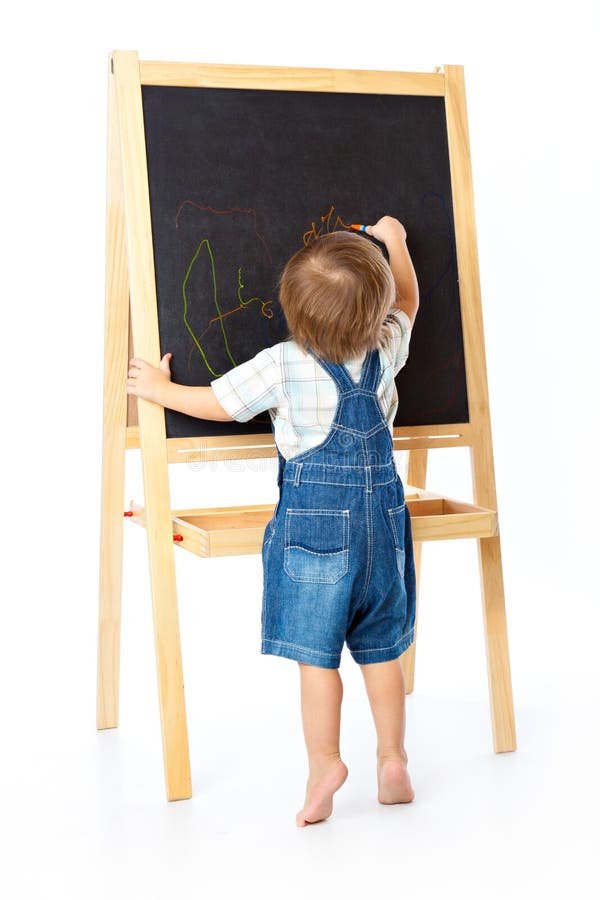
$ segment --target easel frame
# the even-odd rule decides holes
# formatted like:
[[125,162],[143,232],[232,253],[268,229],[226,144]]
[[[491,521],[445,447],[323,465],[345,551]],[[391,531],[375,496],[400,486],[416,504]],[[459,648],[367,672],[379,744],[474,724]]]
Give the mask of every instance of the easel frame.
[[[267,89],[391,93],[445,97],[470,423],[394,429],[398,449],[409,449],[408,484],[425,491],[428,450],[433,447],[466,446],[470,448],[474,503],[488,512],[497,510],[464,79],[462,66],[445,66],[428,73],[217,65],[140,61],[134,51],[113,51],[109,60],[105,336],[98,660],[97,729],[117,728],[119,716],[119,676],[123,540],[123,512],[126,450],[140,446],[145,500],[143,523],[147,530],[164,766],[167,800],[188,799],[192,794],[175,572],[168,463],[201,460],[276,456],[272,435],[255,435],[167,439],[163,408],[137,398],[137,426],[125,388],[128,360],[132,354],[157,365],[161,360],[141,88],[142,84]],[[516,743],[499,530],[497,526],[477,537],[494,752],[513,751]],[[413,691],[416,640],[402,657],[408,694]],[[419,579],[422,541],[415,540],[415,562]]]

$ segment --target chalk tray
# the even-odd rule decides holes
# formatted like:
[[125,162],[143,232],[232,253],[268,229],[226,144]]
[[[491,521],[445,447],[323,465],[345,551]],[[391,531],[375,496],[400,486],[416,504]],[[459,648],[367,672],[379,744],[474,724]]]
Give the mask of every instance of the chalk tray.
[[[276,504],[234,507],[182,509],[172,511],[172,529],[176,545],[201,557],[234,556],[260,553],[266,525],[272,517]],[[498,532],[498,512],[406,485],[405,496],[410,515],[414,541],[420,541],[494,537]],[[145,527],[145,509],[131,501],[130,508],[132,521]]]

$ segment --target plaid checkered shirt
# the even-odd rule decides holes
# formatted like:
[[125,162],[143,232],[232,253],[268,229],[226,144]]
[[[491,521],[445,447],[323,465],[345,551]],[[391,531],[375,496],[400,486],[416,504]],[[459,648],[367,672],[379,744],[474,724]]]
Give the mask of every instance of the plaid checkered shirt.
[[[293,340],[287,340],[259,351],[255,356],[210,382],[218,401],[229,415],[238,422],[246,422],[263,412],[268,411],[273,425],[274,439],[282,455],[288,459],[321,443],[328,434],[335,412],[338,396],[336,385],[324,369]],[[395,308],[389,312],[384,321],[384,341],[379,353],[382,372],[377,392],[380,405],[391,432],[399,402],[394,378],[407,361],[411,329],[410,320],[405,312]],[[359,382],[365,354],[343,362],[355,384]]]

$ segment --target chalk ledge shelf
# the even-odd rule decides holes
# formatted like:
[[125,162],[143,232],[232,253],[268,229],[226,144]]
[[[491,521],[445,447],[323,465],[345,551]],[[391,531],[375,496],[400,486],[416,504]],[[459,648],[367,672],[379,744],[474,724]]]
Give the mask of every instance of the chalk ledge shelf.
[[[235,507],[172,510],[172,526],[175,545],[202,557],[231,556],[261,553],[265,527],[272,517],[276,504]],[[406,485],[405,498],[411,517],[413,540],[418,541],[495,537],[498,533],[498,512]],[[145,508],[131,501],[129,511],[132,522],[146,527]]]

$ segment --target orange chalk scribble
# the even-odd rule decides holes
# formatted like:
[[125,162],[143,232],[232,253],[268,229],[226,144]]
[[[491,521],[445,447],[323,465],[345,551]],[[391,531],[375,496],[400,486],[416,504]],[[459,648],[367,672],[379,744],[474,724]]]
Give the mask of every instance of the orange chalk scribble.
[[311,228],[303,234],[303,242],[306,247],[313,240],[317,240],[325,233],[331,233],[337,230],[339,226],[345,229],[349,229],[352,227],[346,224],[338,214],[332,226],[332,220],[335,208],[333,204],[327,213],[320,217],[321,226],[317,227],[314,221]]

